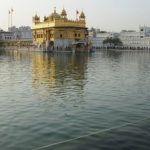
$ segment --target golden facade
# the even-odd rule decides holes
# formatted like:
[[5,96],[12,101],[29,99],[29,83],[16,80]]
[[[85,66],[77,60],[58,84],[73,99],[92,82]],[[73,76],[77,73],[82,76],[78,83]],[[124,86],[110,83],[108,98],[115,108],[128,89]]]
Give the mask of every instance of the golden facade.
[[74,43],[72,42],[81,41],[87,41],[88,33],[86,26],[86,22],[84,13],[82,11],[81,14],[75,19],[77,20],[70,20],[67,18],[67,14],[65,9],[62,10],[61,14],[56,13],[56,9],[53,10],[55,11],[48,16],[47,17],[45,16],[43,21],[41,22],[39,17],[36,15],[33,17],[32,22],[32,26],[33,42],[38,45],[43,45],[47,43],[51,44],[55,47],[68,47]]

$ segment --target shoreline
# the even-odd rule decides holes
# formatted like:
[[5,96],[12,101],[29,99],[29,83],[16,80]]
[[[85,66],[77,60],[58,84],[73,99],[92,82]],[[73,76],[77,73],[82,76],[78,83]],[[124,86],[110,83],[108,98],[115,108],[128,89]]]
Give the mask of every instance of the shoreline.
[[101,51],[107,51],[122,52],[149,52],[150,50],[150,49],[123,49],[115,48],[111,48],[105,49],[107,48],[102,49],[102,48],[99,49],[93,48],[89,50],[74,50],[72,49],[68,50],[64,50],[60,49],[62,50],[57,49],[51,50],[46,50],[42,48],[32,47],[31,46],[27,47],[19,47],[19,48],[15,46],[10,46],[12,47],[0,47],[0,51],[4,51],[2,50],[9,51],[18,51],[22,52],[20,51],[31,52],[43,52],[47,53],[45,52],[50,53],[76,53],[74,52],[81,53],[89,53]]
[[77,52],[82,53],[89,53],[90,51],[91,50],[76,49],[77,50],[73,49],[69,49],[65,50],[66,49],[61,49],[47,50],[42,48],[32,47],[19,47],[19,48],[15,46],[11,46],[13,47],[0,47],[0,52],[1,50],[8,51],[13,51],[24,52],[22,51],[27,52],[36,52],[51,53],[75,53],[75,52],[79,53]]
[[150,51],[150,49],[126,49],[112,48],[107,48],[109,49],[103,48],[105,49],[99,48],[93,48],[94,51],[118,51],[122,52],[120,51],[124,52],[131,51],[132,52],[145,51]]

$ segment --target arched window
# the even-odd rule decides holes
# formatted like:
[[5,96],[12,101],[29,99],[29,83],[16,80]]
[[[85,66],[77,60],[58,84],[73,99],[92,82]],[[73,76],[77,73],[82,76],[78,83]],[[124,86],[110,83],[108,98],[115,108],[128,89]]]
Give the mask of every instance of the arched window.
[[61,39],[63,37],[61,33],[60,36]]

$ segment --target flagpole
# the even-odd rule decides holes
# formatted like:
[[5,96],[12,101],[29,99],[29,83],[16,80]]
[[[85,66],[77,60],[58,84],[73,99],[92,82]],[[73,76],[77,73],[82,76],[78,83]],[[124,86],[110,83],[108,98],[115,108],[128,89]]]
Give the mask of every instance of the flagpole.
[[13,25],[13,11],[15,11],[11,8],[10,12],[11,20],[11,29]]
[[13,12],[11,8],[11,28],[12,26],[13,20],[12,19],[13,15],[12,17]]
[[9,32],[10,22],[10,11],[8,9],[8,30]]

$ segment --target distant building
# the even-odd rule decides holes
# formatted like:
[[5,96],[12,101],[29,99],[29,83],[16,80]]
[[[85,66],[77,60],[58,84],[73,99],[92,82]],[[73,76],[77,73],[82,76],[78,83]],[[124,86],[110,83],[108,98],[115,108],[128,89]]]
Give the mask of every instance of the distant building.
[[120,33],[119,37],[122,42],[124,47],[129,48],[139,49],[141,48],[145,49],[145,48],[149,49],[150,47],[150,27],[142,26],[140,26],[139,29],[139,31],[124,31],[120,32]]
[[122,47],[128,49],[150,49],[150,27],[144,26],[140,26],[139,29],[139,31],[129,30],[123,30],[119,33],[111,32],[103,32],[101,31],[97,33],[96,31],[94,36],[93,32],[90,31],[89,33],[90,37],[89,37],[92,43],[92,46],[95,48],[101,48],[106,47],[103,45],[103,41],[108,38],[114,38],[116,37],[120,39],[123,45]]
[[33,18],[32,21],[32,28],[33,40],[34,44],[38,45],[39,46],[47,45],[55,48],[59,48],[63,49],[67,47],[71,47],[73,43],[78,42],[87,42],[88,32],[86,26],[85,15],[82,11],[79,16],[79,12],[76,12],[77,17],[76,20],[69,20],[67,17],[67,13],[65,9],[64,8],[60,14],[56,12],[56,9],[54,9],[54,13],[53,11],[49,16],[45,16],[43,21],[40,21],[40,16],[39,18],[36,14]]
[[0,47],[15,47],[13,46],[20,48],[18,47],[22,47],[32,45],[32,32],[30,27],[21,27],[17,28],[14,26],[10,28],[9,27],[9,31],[6,31],[0,30]]
[[17,28],[14,26],[9,28],[9,32],[12,32],[14,35],[14,39],[17,40],[32,40],[32,31],[30,27],[28,26],[22,26],[18,28]]
[[12,32],[8,32],[6,31],[0,30],[0,41],[5,41],[14,40],[14,34]]
[[92,38],[91,37],[92,46],[95,48],[103,48],[104,47],[103,42],[105,40],[108,38],[113,38],[118,37],[118,33],[112,32],[101,31],[101,32],[96,33],[96,36]]
[[88,31],[88,35],[89,39],[93,39],[91,38],[96,37],[96,35],[98,32],[99,31],[100,33],[100,29],[97,29],[92,27],[92,29],[91,27]]
[[96,37],[96,33],[93,31],[89,30],[88,33],[89,40],[90,39],[94,39],[92,38]]

